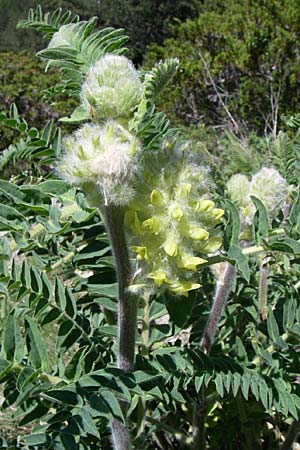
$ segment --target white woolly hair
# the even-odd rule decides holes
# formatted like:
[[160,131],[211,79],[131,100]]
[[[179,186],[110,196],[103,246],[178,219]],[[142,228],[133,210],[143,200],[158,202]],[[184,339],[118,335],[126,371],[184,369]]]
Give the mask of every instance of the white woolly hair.
[[242,224],[251,225],[256,209],[250,197],[252,195],[253,195],[260,199],[264,204],[269,214],[270,218],[276,217],[277,213],[287,200],[289,192],[289,188],[286,181],[275,168],[262,167],[249,181],[245,175],[239,174],[233,175],[227,183],[227,188],[233,202],[237,204],[241,209],[241,218]]
[[280,174],[276,169],[272,168],[263,167],[258,173],[253,176],[251,183],[251,193],[256,196],[262,200],[271,216],[275,216],[282,205],[287,199],[288,195],[288,186],[286,181]]
[[91,124],[86,124],[64,140],[64,147],[65,153],[59,164],[58,169],[62,176],[70,182],[79,186],[92,183],[97,186],[99,191],[104,198],[106,203],[114,203],[123,204],[128,202],[132,198],[133,192],[131,185],[132,180],[137,170],[137,166],[136,157],[140,149],[139,141],[130,132],[114,121],[109,121],[103,126]]
[[131,61],[124,56],[108,54],[99,59],[89,70],[87,74],[86,79],[82,86],[81,95],[81,100],[88,111],[92,107],[97,118],[116,118],[121,117],[128,118],[143,96],[143,86],[138,72],[135,68]]

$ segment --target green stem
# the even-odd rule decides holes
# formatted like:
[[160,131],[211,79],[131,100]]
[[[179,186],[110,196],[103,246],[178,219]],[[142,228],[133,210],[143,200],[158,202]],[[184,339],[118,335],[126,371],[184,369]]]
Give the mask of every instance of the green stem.
[[55,270],[62,266],[69,261],[74,257],[76,253],[78,253],[84,248],[86,247],[86,244],[84,244],[82,245],[76,249],[76,252],[74,251],[70,252],[51,266],[47,271],[50,271]]
[[[102,211],[106,228],[109,235],[115,262],[119,288],[118,317],[118,368],[127,373],[134,371],[136,329],[137,315],[137,298],[129,290],[132,278],[132,274],[124,227],[124,211],[121,207],[111,206],[105,206]],[[112,420],[111,425],[113,444],[115,450],[128,450],[132,448],[127,426],[116,420]],[[125,418],[128,406],[127,403],[121,401],[119,402]]]
[[[265,253],[267,249],[264,246],[260,245],[257,245],[253,246],[242,248],[242,253],[249,256],[254,255],[258,255],[261,253]],[[218,254],[211,257],[206,258],[207,262],[202,264],[201,265],[201,270],[205,267],[206,267],[222,262],[226,262],[227,260],[226,256],[225,256],[221,254]]]

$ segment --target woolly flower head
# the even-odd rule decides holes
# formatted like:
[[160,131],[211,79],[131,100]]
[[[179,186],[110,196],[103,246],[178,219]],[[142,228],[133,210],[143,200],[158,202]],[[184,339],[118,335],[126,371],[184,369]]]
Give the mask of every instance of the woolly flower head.
[[228,191],[232,200],[240,209],[242,228],[248,225],[252,225],[254,216],[256,211],[255,207],[250,197],[252,195],[261,200],[266,208],[271,219],[275,218],[281,208],[286,201],[288,196],[289,190],[286,180],[282,177],[276,169],[272,168],[263,167],[260,171],[253,176],[250,181],[245,175],[237,174],[231,177],[227,184]]
[[220,221],[224,211],[216,207],[209,194],[207,181],[209,177],[207,169],[195,165],[183,157],[178,160],[170,158],[168,167],[164,163],[158,172],[154,163],[148,165],[139,192],[143,192],[142,197],[131,202],[125,216],[125,223],[130,232],[131,248],[136,255],[137,265],[137,271],[140,275],[141,282],[167,288],[173,293],[187,296],[190,290],[197,289],[200,285],[197,281],[196,272],[198,267],[206,261],[204,255],[215,251],[221,246],[221,240],[216,231],[215,227]]
[[240,174],[234,174],[230,179],[227,184],[228,191],[233,202],[242,207],[247,207],[249,200],[249,193],[251,184],[246,175]]
[[81,91],[81,100],[84,105],[97,120],[110,118],[115,119],[122,118],[129,119],[134,109],[143,97],[143,87],[138,73],[130,60],[123,56],[108,54],[98,60],[89,70]]
[[65,139],[64,144],[65,153],[61,160],[58,168],[63,177],[72,183],[81,187],[89,196],[91,202],[101,195],[105,204],[112,204],[121,205],[129,202],[133,194],[131,184],[136,171],[136,157],[140,148],[139,142],[131,133],[116,122],[112,121],[107,121],[104,126],[89,124],[84,125],[73,134]]
[[252,177],[252,193],[263,201],[268,211],[272,217],[275,217],[286,200],[288,195],[288,186],[286,181],[279,173],[276,169],[263,167],[259,172]]

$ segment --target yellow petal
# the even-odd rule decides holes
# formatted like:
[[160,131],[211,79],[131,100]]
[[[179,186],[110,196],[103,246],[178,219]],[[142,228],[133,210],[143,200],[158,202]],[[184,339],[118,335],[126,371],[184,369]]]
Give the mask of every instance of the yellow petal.
[[133,252],[137,253],[137,259],[140,260],[144,260],[142,259],[148,260],[147,247],[139,246],[132,246],[131,249]]
[[175,294],[178,295],[182,295],[186,297],[188,297],[188,292],[191,290],[195,290],[202,286],[199,283],[195,283],[187,281],[182,281],[184,282],[177,282],[170,286],[170,290]]
[[186,198],[190,192],[192,187],[193,186],[189,183],[183,183],[183,184],[179,186],[179,195],[184,198]]
[[201,199],[196,205],[195,210],[201,212],[206,212],[212,210],[215,205],[216,204],[212,201],[207,199]]
[[207,262],[208,261],[202,258],[187,254],[182,254],[178,262],[177,261],[177,266],[180,268],[185,268],[183,269],[195,271],[197,270],[197,265],[203,264]]
[[209,237],[209,232],[206,230],[200,227],[195,227],[197,226],[190,228],[189,234],[192,239],[199,240],[207,240]]
[[219,208],[215,208],[211,211],[210,215],[211,214],[215,220],[219,220],[224,214],[224,210]]
[[183,210],[178,206],[174,206],[176,207],[171,208],[171,217],[176,220],[179,221],[180,221],[183,215]]
[[150,200],[152,204],[157,206],[161,206],[163,202],[163,197],[161,193],[157,190],[153,190],[151,193],[150,198]]
[[151,217],[151,218],[144,221],[142,225],[143,229],[148,229],[148,231],[152,232],[157,235],[160,231],[161,225],[160,220],[155,217]]
[[168,283],[168,279],[166,273],[163,271],[158,270],[153,272],[152,272],[148,274],[148,278],[153,279],[156,285],[161,286],[163,283],[164,282]]
[[178,248],[177,243],[174,239],[169,239],[164,243],[163,247],[167,255],[172,256],[176,256],[178,252]]

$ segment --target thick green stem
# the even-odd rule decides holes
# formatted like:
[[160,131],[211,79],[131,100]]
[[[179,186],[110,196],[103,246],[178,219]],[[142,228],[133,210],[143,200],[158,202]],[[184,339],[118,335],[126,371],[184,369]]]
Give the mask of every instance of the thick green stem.
[[[122,208],[114,206],[105,206],[102,210],[107,231],[109,235],[115,262],[119,288],[118,317],[118,368],[128,373],[134,371],[136,329],[137,315],[137,297],[129,292],[129,288],[132,278],[131,268],[124,228],[124,212]],[[113,445],[115,450],[128,450],[132,448],[128,431],[127,426],[114,419],[111,423]],[[128,405],[124,402],[120,401],[120,405],[125,418]]]
[[[236,274],[236,269],[231,263],[225,262],[223,270],[220,278],[217,282],[217,287],[213,303],[200,345],[200,348],[204,353],[209,354],[221,316],[227,301],[228,296],[231,290],[232,283]],[[204,385],[202,387],[194,406],[193,421],[193,441],[192,450],[206,450],[205,421],[208,403],[206,398]]]

